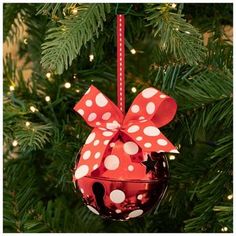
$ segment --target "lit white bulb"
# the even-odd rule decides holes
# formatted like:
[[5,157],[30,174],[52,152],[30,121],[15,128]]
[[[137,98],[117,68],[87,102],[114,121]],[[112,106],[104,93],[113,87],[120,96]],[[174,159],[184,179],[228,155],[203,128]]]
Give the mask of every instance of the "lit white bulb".
[[81,91],[78,89],[75,90],[77,94],[78,93]]
[[46,72],[46,76],[49,80],[51,77],[51,73],[49,71],[47,74]]
[[175,156],[174,155],[170,155],[169,158],[171,160],[175,160]]
[[27,128],[28,127],[30,126],[30,122],[27,121],[25,124]]
[[132,93],[136,93],[137,91],[136,87],[132,87],[131,89]]
[[172,8],[176,8],[177,4],[175,3],[174,2],[171,6]]
[[9,85],[9,90],[12,91],[16,90],[15,89],[15,87],[11,85],[10,87]]
[[192,34],[188,31],[185,31],[186,34]]
[[25,45],[26,44],[27,46],[28,42],[28,41],[26,37],[23,41]]
[[94,56],[95,55],[91,54],[89,56],[89,60],[91,63],[94,59]]
[[76,8],[75,7],[72,11],[72,14],[75,15],[78,13],[78,9]]
[[68,82],[67,81],[64,85],[65,88],[69,89],[71,87],[71,83]]
[[18,141],[16,140],[15,139],[12,143],[12,146],[16,147],[18,145]]
[[35,106],[30,106],[30,109],[33,113],[37,111],[37,108],[33,107]]
[[134,48],[129,51],[133,54],[136,54],[136,50]]
[[45,99],[46,102],[49,102],[51,100],[50,96],[46,96]]
[[221,229],[222,232],[227,232],[228,230],[228,228],[226,227],[224,227],[222,228]]
[[227,196],[228,200],[231,200],[233,197],[233,195],[231,194]]

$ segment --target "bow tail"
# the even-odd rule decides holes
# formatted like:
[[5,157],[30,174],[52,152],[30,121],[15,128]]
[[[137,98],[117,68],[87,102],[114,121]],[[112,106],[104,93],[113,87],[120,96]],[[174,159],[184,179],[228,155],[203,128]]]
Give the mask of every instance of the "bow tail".
[[99,168],[100,165],[103,159],[106,149],[106,148],[110,146],[108,145],[114,136],[116,135],[117,131],[109,131],[103,128],[94,128],[93,130],[88,137],[81,151],[81,153],[79,161],[76,167],[75,175],[75,179],[79,179],[87,175],[91,175],[92,172]]
[[155,125],[152,121],[148,121],[143,120],[139,121],[135,122],[137,123],[132,123],[132,125],[129,125],[124,131],[127,135],[131,137],[141,148],[144,152],[154,152],[154,151],[158,152],[179,153],[175,146],[165,137]]

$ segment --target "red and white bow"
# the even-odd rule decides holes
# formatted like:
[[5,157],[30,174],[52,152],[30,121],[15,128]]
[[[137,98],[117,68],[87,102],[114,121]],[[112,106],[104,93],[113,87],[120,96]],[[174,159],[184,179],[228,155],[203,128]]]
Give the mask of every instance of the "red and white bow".
[[[108,98],[104,95],[95,87],[91,86],[79,102],[75,105],[74,110],[82,116],[89,126],[94,128],[88,137],[81,151],[81,156],[78,167],[81,172],[77,178],[81,178],[86,175],[90,175],[92,171],[96,170],[100,165],[107,147],[114,137],[120,134],[124,133],[133,140],[133,143],[141,148],[143,152],[161,152],[178,153],[178,152],[174,145],[160,132],[159,128],[169,123],[174,118],[177,109],[177,105],[174,99],[166,95],[154,88],[148,88],[142,91],[134,100],[126,115],[124,116],[118,107]],[[132,149],[130,153],[132,156]]]

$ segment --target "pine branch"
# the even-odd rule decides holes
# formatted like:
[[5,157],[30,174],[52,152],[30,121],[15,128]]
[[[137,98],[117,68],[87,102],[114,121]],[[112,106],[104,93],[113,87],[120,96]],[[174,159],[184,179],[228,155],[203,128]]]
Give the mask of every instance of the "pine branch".
[[69,18],[60,21],[61,26],[52,28],[48,31],[48,35],[46,36],[45,43],[42,44],[42,49],[43,49],[41,62],[44,68],[51,71],[55,71],[55,73],[60,74],[72,64],[73,59],[77,56],[80,51],[81,47],[84,45],[94,37],[94,33],[98,38],[99,30],[98,32],[99,27],[102,31],[103,25],[103,21],[105,21],[106,17],[105,15],[110,11],[110,4],[82,4],[79,8],[78,12],[78,16],[73,16]]
[[177,60],[184,61],[191,65],[197,64],[202,61],[205,55],[205,48],[201,39],[201,35],[191,24],[187,23],[185,19],[182,18],[182,15],[171,12],[168,4],[147,4],[146,9],[148,16],[145,18],[149,21],[148,26],[152,26],[154,36],[159,38],[160,42],[159,43],[160,46],[164,51],[172,53]]

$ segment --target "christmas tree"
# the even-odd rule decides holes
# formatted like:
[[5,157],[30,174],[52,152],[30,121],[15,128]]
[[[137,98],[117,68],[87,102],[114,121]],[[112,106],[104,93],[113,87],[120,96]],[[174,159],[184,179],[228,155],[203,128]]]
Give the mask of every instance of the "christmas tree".
[[[4,49],[3,79],[4,95],[3,105],[4,119],[4,157],[3,195],[4,204],[3,215],[4,232],[36,233],[41,232],[128,232],[132,233],[173,232],[233,232],[232,175],[233,118],[232,93],[232,72],[233,68],[232,55],[233,48],[232,41],[232,4],[159,4],[155,3],[111,4],[63,3],[31,4],[7,3],[3,5],[4,21],[3,35],[5,44]],[[83,145],[91,130],[86,124],[72,109],[92,83],[116,103],[116,13],[126,14],[126,110],[140,91],[148,87],[154,87],[175,98],[178,104],[178,110],[175,119],[161,130],[179,150],[180,154],[168,154],[170,174],[169,185],[165,197],[157,208],[142,217],[123,222],[112,221],[103,219],[89,211],[83,203],[80,192],[75,192],[72,180],[73,171],[76,154]]]

